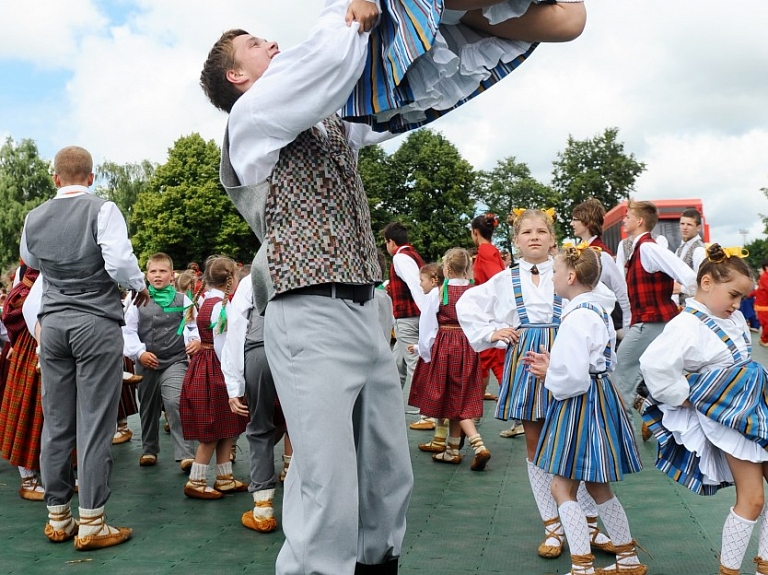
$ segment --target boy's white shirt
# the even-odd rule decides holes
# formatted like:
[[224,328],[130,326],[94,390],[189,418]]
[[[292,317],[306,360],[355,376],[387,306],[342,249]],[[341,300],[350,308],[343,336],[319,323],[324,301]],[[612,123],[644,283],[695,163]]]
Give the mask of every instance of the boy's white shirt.
[[[644,270],[649,273],[663,272],[671,277],[685,288],[682,290],[686,293],[695,293],[697,285],[696,282],[696,273],[669,250],[663,248],[654,242],[646,242],[641,245],[639,254],[641,263]],[[637,247],[637,243],[643,235],[649,234],[649,232],[644,232],[633,239],[633,252]]]
[[253,308],[252,283],[250,275],[240,280],[232,300],[227,307],[228,326],[227,331],[227,338],[221,356],[221,366],[229,398],[243,397],[245,391],[244,364],[244,350],[248,327],[248,313]]
[[[338,111],[345,103],[362,73],[367,56],[369,32],[359,34],[357,22],[348,27],[344,19],[350,0],[327,0],[318,21],[305,41],[276,55],[263,75],[240,97],[231,110],[229,118],[230,161],[242,185],[258,184],[267,179],[272,172],[279,158],[280,150],[289,144],[301,133],[315,126],[324,134],[325,130],[321,122]],[[350,146],[355,149],[394,137],[391,133],[377,134],[366,124],[345,124]]]
[[[122,328],[124,342],[123,355],[135,361],[146,351],[146,346],[140,339],[138,334],[139,326],[139,311],[132,301],[129,301],[124,313],[124,318],[125,324]],[[191,341],[200,339],[195,319],[188,322],[185,320],[184,324],[183,335],[185,347]],[[186,319],[186,308],[190,307],[193,303],[185,293],[183,301],[183,306],[185,309],[184,316]]]
[[[137,291],[145,290],[144,274],[139,267],[128,236],[125,220],[116,205],[110,201],[106,201],[100,208],[97,218],[97,229],[96,240],[100,247],[106,270],[110,277],[118,284]],[[80,185],[60,187],[52,201],[65,202],[69,199],[92,192],[87,187]],[[40,262],[27,250],[26,231],[26,218],[20,244],[20,254],[26,264],[36,269],[40,269]],[[63,204],[61,209],[66,209]]]
[[402,252],[402,249],[406,246],[400,246],[393,256],[392,262],[396,274],[401,280],[405,282],[414,301],[419,309],[420,313],[424,313],[423,306],[428,305],[426,297],[420,284],[420,271],[417,263],[413,258]]

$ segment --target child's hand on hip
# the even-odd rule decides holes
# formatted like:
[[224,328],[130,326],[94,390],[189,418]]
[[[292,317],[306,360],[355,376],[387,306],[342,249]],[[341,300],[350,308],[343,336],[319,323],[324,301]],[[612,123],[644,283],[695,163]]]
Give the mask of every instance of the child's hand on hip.
[[365,0],[352,0],[348,8],[345,19],[347,26],[351,26],[353,22],[359,22],[359,33],[368,32],[375,26],[379,15],[379,11],[375,3]]

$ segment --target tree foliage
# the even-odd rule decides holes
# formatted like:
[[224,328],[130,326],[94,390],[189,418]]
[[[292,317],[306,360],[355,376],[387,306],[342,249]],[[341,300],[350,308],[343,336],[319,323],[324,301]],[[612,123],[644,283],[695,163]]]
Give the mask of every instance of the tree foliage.
[[494,243],[498,247],[512,252],[512,228],[507,222],[507,215],[511,213],[514,208],[548,208],[555,205],[557,196],[553,189],[541,183],[531,176],[530,170],[524,162],[517,162],[515,157],[511,156],[497,162],[496,167],[489,171],[480,172],[479,181],[474,197],[479,203],[487,208],[486,212],[491,212],[497,215],[499,219],[499,224],[494,235]]
[[624,144],[617,140],[618,128],[607,128],[602,134],[590,139],[576,140],[569,135],[565,151],[557,153],[557,158],[553,163],[553,171],[552,186],[559,195],[556,207],[558,233],[566,236],[571,233],[569,223],[573,207],[590,197],[596,198],[602,202],[607,211],[631,195],[637,178],[645,169],[645,164],[636,160],[634,154],[625,154]]
[[197,132],[178,139],[170,150],[166,163],[157,167],[145,190],[139,192],[132,214],[132,221],[136,231],[132,242],[141,264],[153,253],[161,250],[172,257],[177,268],[181,268],[191,261],[203,262],[207,256],[214,254],[228,255],[239,261],[250,262],[258,246],[255,236],[234,208],[219,181],[220,150],[213,140],[205,141]]
[[133,207],[140,193],[148,189],[150,180],[156,168],[154,164],[147,160],[137,163],[117,164],[113,162],[106,161],[96,167],[97,184],[94,194],[115,203],[125,217],[131,237],[137,231],[132,221]]
[[5,267],[18,262],[19,256],[19,243],[26,213],[56,195],[56,189],[52,179],[52,167],[50,162],[40,157],[37,146],[32,139],[24,139],[17,143],[9,137],[0,149],[0,223],[0,267]]
[[459,153],[456,147],[440,134],[426,128],[412,133],[394,153],[388,156],[378,146],[360,155],[360,172],[368,195],[374,233],[378,235],[389,221],[401,221],[408,229],[411,242],[426,261],[435,261],[450,247],[471,245],[469,226],[475,210],[472,192],[476,178],[473,168]]

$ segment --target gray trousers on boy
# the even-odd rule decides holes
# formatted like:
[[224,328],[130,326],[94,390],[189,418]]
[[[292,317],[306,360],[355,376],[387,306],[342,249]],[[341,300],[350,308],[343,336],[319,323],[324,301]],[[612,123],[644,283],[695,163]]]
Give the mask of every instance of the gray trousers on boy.
[[646,322],[641,322],[632,325],[627,331],[617,351],[617,365],[612,380],[616,386],[624,403],[625,409],[631,421],[633,421],[633,403],[636,396],[636,389],[642,378],[640,366],[640,357],[655,338],[661,334],[666,324],[665,322],[652,323]]
[[244,365],[245,397],[250,413],[250,418],[246,431],[250,455],[250,479],[249,492],[254,492],[275,487],[274,447],[275,443],[274,407],[276,395],[275,386],[263,345],[246,341]]
[[109,482],[112,466],[111,447],[122,384],[123,358],[123,339],[120,326],[117,321],[77,311],[62,311],[46,315],[42,318],[41,346],[42,408],[44,419],[40,462],[42,482],[45,488],[45,501],[48,506],[67,504],[73,496],[75,484],[71,458],[72,450],[77,447],[79,489],[79,507],[87,509],[94,509],[104,506],[110,495]]
[[175,460],[191,459],[195,458],[195,442],[184,440],[179,411],[179,405],[182,385],[187,369],[187,362],[177,362],[162,370],[144,368],[140,363],[136,363],[136,373],[144,377],[138,384],[139,411],[141,424],[143,453],[156,455],[160,452],[159,439],[159,417],[164,406],[170,428]]
[[265,348],[294,448],[290,470],[286,477],[282,524],[286,539],[276,561],[276,575],[321,574],[352,575],[358,562],[375,566],[399,557],[405,530],[405,518],[413,481],[398,374],[391,352],[379,326],[375,303],[371,300],[362,305],[348,300],[308,295],[285,295],[270,301],[265,313]]

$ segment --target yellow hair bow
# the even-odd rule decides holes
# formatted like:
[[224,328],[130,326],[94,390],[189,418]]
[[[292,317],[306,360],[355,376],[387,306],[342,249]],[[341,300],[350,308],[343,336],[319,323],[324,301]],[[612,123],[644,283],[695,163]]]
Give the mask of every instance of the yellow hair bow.
[[554,221],[554,220],[556,213],[554,208],[549,208],[541,210],[550,218],[550,219]]
[[513,208],[512,211],[516,218],[519,218],[526,210],[526,208]]
[[575,249],[580,254],[586,249],[592,249],[598,253],[601,253],[601,248],[597,246],[591,246],[583,241],[577,245],[575,245],[571,242],[563,242],[563,249],[567,250],[570,249]]
[[708,244],[707,249],[708,254],[707,258],[714,263],[721,263],[725,258],[736,257],[742,259],[749,257],[749,251],[740,246],[726,247],[718,246],[722,252],[722,257],[719,253],[715,256],[710,255],[709,252],[710,246],[717,246],[717,244]]

